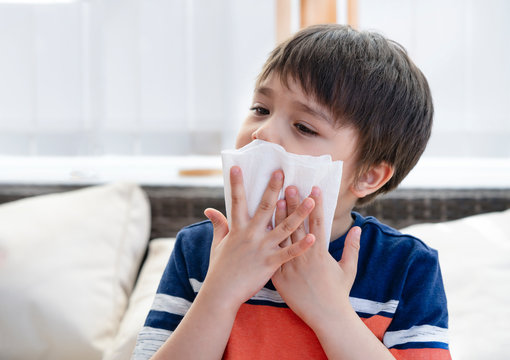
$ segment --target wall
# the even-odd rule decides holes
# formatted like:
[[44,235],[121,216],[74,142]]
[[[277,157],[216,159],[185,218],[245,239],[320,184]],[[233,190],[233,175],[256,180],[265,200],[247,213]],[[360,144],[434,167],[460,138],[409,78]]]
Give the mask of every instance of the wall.
[[[89,0],[62,4],[0,4],[0,155],[72,156],[113,154],[124,155],[156,155],[217,154],[219,149],[232,146],[234,135],[249,105],[253,81],[267,55],[274,45],[274,0],[245,0]],[[505,18],[510,12],[510,2],[503,0],[432,0],[428,1],[408,0],[359,0],[359,23],[361,29],[375,29],[403,44],[429,79],[435,102],[436,115],[433,135],[425,156],[432,157],[497,158],[510,159],[510,116],[505,106],[510,102],[510,23]],[[340,20],[345,1],[339,1],[338,14]]]
[[510,159],[510,144],[507,140],[510,135],[510,115],[506,108],[510,101],[510,23],[507,18],[510,13],[510,2],[505,0],[430,0],[426,1],[392,0],[385,1],[371,0],[359,0],[360,28],[378,30],[405,46],[414,60],[429,80],[435,104],[435,121],[432,138],[425,155],[433,157],[500,157]]
[[250,0],[241,2],[233,0],[91,0],[62,4],[0,4],[0,48],[5,55],[0,58],[0,154],[23,155],[91,155],[112,154],[135,155],[178,155],[192,152],[201,154],[216,153],[221,147],[232,146],[232,140],[241,119],[248,111],[253,83],[265,57],[274,45],[274,12],[272,0]]

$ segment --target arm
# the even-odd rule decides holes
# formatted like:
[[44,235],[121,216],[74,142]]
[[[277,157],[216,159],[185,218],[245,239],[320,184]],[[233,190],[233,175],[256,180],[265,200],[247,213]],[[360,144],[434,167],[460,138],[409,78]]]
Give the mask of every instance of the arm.
[[423,245],[418,247],[408,258],[406,264],[406,276],[398,306],[395,315],[386,332],[383,341],[397,359],[422,359],[451,360],[448,342],[448,314],[446,300],[437,252]]
[[[310,231],[317,239],[311,249],[301,256],[286,263],[275,274],[272,279],[275,286],[285,301],[296,314],[313,329],[329,359],[394,359],[390,352],[364,324],[353,309],[349,301],[349,293],[355,278],[357,266],[360,234],[362,229],[354,228],[348,233],[344,247],[344,251],[340,262],[336,262],[327,251],[324,237],[321,193],[318,188],[313,188],[311,197],[316,201],[316,206],[309,217]],[[277,205],[276,222],[283,220],[288,212],[292,212],[295,208],[298,197],[292,196],[286,196],[286,201],[281,200]],[[291,244],[306,235],[303,227],[299,227],[288,240]]]
[[238,167],[233,167],[230,174],[232,193],[232,210],[231,229],[229,229],[226,218],[218,211],[208,208],[205,213],[214,225],[214,232],[208,273],[196,298],[177,328],[155,355],[153,359],[218,359],[222,357],[238,308],[255,293],[262,288],[276,270],[284,263],[306,251],[313,243],[313,237],[308,237],[284,247],[280,247],[280,243],[289,236],[305,219],[314,208],[314,200],[306,199],[274,229],[268,230],[268,224],[272,216],[279,192],[283,185],[283,174],[280,170],[273,174],[254,217],[250,219],[248,215],[241,172]]

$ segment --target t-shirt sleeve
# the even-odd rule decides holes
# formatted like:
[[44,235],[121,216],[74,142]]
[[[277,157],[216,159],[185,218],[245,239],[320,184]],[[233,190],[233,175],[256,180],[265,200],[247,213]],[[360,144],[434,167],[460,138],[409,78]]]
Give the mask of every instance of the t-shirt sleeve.
[[153,303],[145,321],[144,326],[138,335],[136,344],[132,359],[138,360],[149,359],[163,344],[176,328],[190,307],[199,289],[193,289],[193,281],[190,277],[185,255],[187,251],[185,243],[190,232],[182,231],[177,236],[175,246],[164,271],[154,298]]
[[415,252],[409,262],[400,300],[393,319],[382,340],[386,346],[397,359],[416,360],[432,359],[436,360],[451,359],[448,343],[448,318],[447,303],[439,264],[437,251],[429,248],[425,248]]

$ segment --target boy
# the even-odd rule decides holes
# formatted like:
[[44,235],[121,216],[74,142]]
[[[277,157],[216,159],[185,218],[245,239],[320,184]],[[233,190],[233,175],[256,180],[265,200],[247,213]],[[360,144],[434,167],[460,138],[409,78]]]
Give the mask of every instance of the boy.
[[[211,220],[184,228],[180,233],[135,350],[135,358],[173,359],[322,359],[449,359],[446,302],[436,252],[415,238],[401,234],[371,218],[365,218],[352,211],[353,207],[370,201],[378,194],[395,188],[417,162],[430,136],[433,108],[427,81],[399,45],[373,33],[362,33],[340,25],[319,25],[302,30],[272,52],[257,81],[251,111],[237,136],[236,149],[258,139],[279,144],[291,153],[314,155],[330,154],[333,160],[343,160],[342,180],[330,239],[324,239],[321,190],[317,187],[300,203],[296,187],[285,188],[285,200],[277,200],[285,176],[280,170],[273,173],[254,218],[248,217],[241,169],[231,168],[232,208],[231,228],[222,213],[208,208],[204,214]],[[309,234],[302,225],[306,218],[309,222]],[[275,212],[275,227],[268,226]]]

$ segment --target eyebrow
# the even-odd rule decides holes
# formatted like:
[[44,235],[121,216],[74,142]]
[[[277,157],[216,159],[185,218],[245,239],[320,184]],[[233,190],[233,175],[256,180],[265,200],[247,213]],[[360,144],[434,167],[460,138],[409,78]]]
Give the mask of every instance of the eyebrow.
[[[294,101],[293,104],[298,110],[309,114],[315,117],[321,118],[331,125],[335,125],[333,119],[322,111],[313,107],[311,107],[304,103],[299,101]],[[256,88],[254,92],[265,96],[270,97],[274,95],[274,90],[268,87],[262,86]]]
[[301,102],[295,100],[294,105],[302,111],[307,113],[313,116],[322,118],[324,120],[331,125],[333,125],[333,120],[323,112],[318,109],[313,108]]
[[267,87],[257,87],[254,92],[256,93],[260,93],[261,94],[269,97],[273,95],[274,91],[271,88]]

